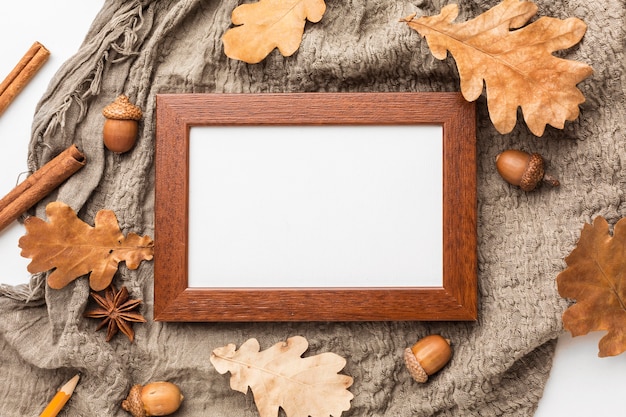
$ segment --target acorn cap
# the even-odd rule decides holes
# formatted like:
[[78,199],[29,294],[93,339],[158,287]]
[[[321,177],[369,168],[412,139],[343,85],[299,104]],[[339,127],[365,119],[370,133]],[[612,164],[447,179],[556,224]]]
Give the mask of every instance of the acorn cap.
[[134,120],[139,121],[142,117],[142,112],[140,108],[130,102],[128,97],[124,95],[120,95],[111,103],[103,109],[102,113],[107,119],[124,120]]
[[127,399],[122,401],[121,407],[126,411],[132,414],[133,417],[146,417],[146,413],[141,397],[142,390],[143,386],[139,384],[133,386],[130,390]]
[[542,180],[544,176],[544,164],[541,155],[537,153],[534,153],[530,155],[527,167],[522,175],[520,183],[520,188],[525,191],[532,191],[536,186]]
[[425,383],[428,379],[428,375],[419,362],[410,348],[406,348],[404,352],[404,360],[407,368],[410,374],[415,381],[421,383]]

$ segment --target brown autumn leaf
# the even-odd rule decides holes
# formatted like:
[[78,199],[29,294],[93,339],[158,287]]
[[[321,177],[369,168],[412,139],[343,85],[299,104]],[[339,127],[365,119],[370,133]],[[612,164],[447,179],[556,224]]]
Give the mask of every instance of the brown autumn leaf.
[[480,96],[485,85],[490,118],[498,131],[503,134],[511,132],[517,122],[517,108],[521,107],[527,126],[535,136],[543,136],[546,124],[562,129],[566,120],[575,120],[579,114],[579,105],[586,99],[576,85],[594,72],[591,67],[583,63],[556,57],[552,52],[572,47],[581,40],[586,30],[586,24],[578,18],[561,19],[544,17],[524,26],[537,12],[537,6],[530,1],[505,0],[474,19],[458,24],[452,23],[458,15],[458,5],[452,4],[444,7],[439,15],[417,18],[410,16],[402,20],[426,39],[433,55],[440,60],[446,59],[447,50],[454,56],[459,72],[461,91],[466,100],[473,101]]
[[353,378],[337,373],[347,364],[345,359],[333,353],[328,352],[304,358],[300,357],[308,349],[308,342],[304,337],[296,336],[275,345],[264,351],[260,352],[259,342],[253,338],[243,343],[238,351],[233,343],[216,349],[211,354],[210,361],[220,374],[231,373],[230,384],[231,388],[245,394],[250,386],[261,417],[274,417],[278,415],[279,408],[283,408],[288,417],[312,417],[332,416],[337,417],[349,409],[353,394],[347,390],[352,384]]
[[89,279],[90,287],[95,291],[101,291],[108,287],[111,282],[120,262],[125,261],[128,269],[137,269],[142,260],[151,260],[153,256],[153,240],[147,236],[141,237],[134,233],[129,233],[126,238],[121,232],[115,214],[109,210],[101,210],[95,216],[95,228],[83,222],[69,206],[60,202],[51,202],[46,207],[46,213],[49,223],[37,217],[28,217],[25,221],[26,234],[19,239],[22,257],[33,259],[27,268],[30,273],[44,272],[54,269],[47,279],[51,288],[60,289],[79,277],[91,273]]
[[300,45],[304,31],[304,27],[307,19],[312,22],[319,22],[322,18],[326,8],[324,0],[261,0],[257,3],[243,4],[234,9],[231,19],[235,27],[230,29],[223,35],[224,51],[228,57],[252,64],[260,62],[273,50],[277,47],[283,56],[290,56],[297,51]]
[[592,331],[608,331],[599,343],[599,357],[618,355],[626,350],[626,255],[626,218],[619,220],[613,228],[613,236],[610,235],[608,222],[598,215],[592,224],[585,224],[576,247],[565,260],[568,267],[557,276],[558,293],[564,298],[576,300],[563,314],[563,326],[574,336],[584,335]]

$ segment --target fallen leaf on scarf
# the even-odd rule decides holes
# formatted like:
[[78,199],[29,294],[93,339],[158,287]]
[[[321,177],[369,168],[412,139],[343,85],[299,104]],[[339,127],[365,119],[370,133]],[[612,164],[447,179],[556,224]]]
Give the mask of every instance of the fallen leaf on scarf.
[[55,269],[48,277],[48,283],[52,289],[60,289],[79,277],[90,273],[89,282],[93,291],[101,291],[108,287],[111,282],[120,262],[125,261],[128,269],[137,269],[142,260],[151,260],[153,256],[153,240],[147,236],[141,237],[134,233],[129,233],[125,238],[120,229],[115,214],[109,210],[100,210],[95,217],[95,228],[79,219],[72,208],[61,202],[52,202],[46,206],[47,222],[37,217],[28,217],[25,221],[26,234],[19,239],[22,257],[33,259],[27,268],[30,273],[44,272]]
[[215,349],[212,353],[210,360],[220,374],[231,372],[230,385],[232,389],[244,393],[251,389],[261,417],[276,417],[281,407],[288,417],[317,416],[330,416],[338,417],[350,408],[350,402],[354,396],[346,389],[352,385],[353,378],[337,373],[347,364],[345,359],[333,353],[328,352],[304,358],[300,357],[308,349],[308,342],[303,336],[290,337],[286,342],[278,343],[264,351],[260,351],[259,342],[255,339],[249,339],[237,350],[234,344]]
[[320,22],[326,9],[325,0],[261,0],[257,3],[243,4],[234,9],[231,19],[235,27],[231,28],[223,35],[224,51],[228,57],[252,64],[260,62],[277,47],[283,56],[290,56],[295,53],[301,44],[306,20],[313,22]]
[[416,18],[412,15],[402,20],[426,39],[433,56],[443,61],[449,51],[454,58],[459,72],[461,91],[466,100],[474,102],[481,94],[485,85],[490,118],[497,130],[502,134],[511,132],[517,122],[517,110],[520,106],[529,130],[537,136],[543,135],[547,123],[562,130],[565,122],[576,119],[579,114],[579,105],[585,101],[583,93],[575,86],[593,73],[592,68],[583,63],[554,56],[553,52],[574,46],[581,40],[586,31],[586,24],[578,18],[559,19],[548,17],[542,17],[527,25],[525,24],[537,13],[537,6],[530,1],[505,0],[472,20],[457,24],[453,23],[458,14],[458,5],[452,4],[444,7],[439,15]]
[[578,244],[566,259],[567,268],[557,276],[557,285],[559,293],[562,297],[577,301],[563,313],[563,326],[574,336],[584,335],[592,331],[608,331],[599,343],[599,357],[614,356],[626,351],[626,256],[626,219],[619,220],[615,225],[611,237],[608,222],[598,215],[592,224],[584,224]]

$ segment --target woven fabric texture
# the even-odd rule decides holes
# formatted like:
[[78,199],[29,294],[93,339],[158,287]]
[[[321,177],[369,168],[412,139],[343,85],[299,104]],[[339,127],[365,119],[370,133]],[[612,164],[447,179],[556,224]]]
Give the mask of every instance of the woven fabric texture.
[[[80,371],[81,383],[61,416],[125,416],[119,405],[132,384],[164,379],[177,383],[186,395],[178,416],[258,416],[252,396],[230,391],[227,375],[219,375],[208,361],[214,348],[256,337],[263,349],[298,334],[310,341],[308,355],[331,351],[348,359],[343,373],[354,377],[352,408],[343,416],[528,416],[534,413],[550,370],[556,338],[562,330],[561,316],[568,303],[557,294],[555,277],[564,267],[564,257],[573,249],[583,224],[602,214],[612,224],[625,214],[624,195],[626,176],[621,164],[626,154],[624,135],[624,26],[626,5],[620,0],[538,0],[539,16],[579,17],[589,26],[583,42],[560,55],[592,65],[595,74],[579,85],[586,98],[580,117],[560,130],[549,127],[541,139],[532,135],[521,121],[510,134],[499,135],[489,120],[484,95],[477,103],[479,321],[475,322],[291,323],[232,324],[151,322],[134,326],[137,340],[131,344],[122,335],[106,343],[102,332],[94,332],[96,322],[82,317],[89,295],[88,281],[82,278],[58,291],[45,286],[45,273],[33,277],[30,287],[0,287],[0,399],[0,415],[6,417],[37,415],[58,386]],[[448,3],[442,0],[327,1],[327,10],[321,22],[307,25],[300,49],[288,59],[274,51],[266,60],[253,66],[225,57],[221,37],[230,24],[230,13],[239,3],[234,0],[106,0],[77,54],[61,67],[36,109],[28,165],[34,171],[74,142],[88,157],[87,165],[32,211],[43,218],[46,203],[57,200],[70,205],[90,224],[99,209],[114,210],[123,231],[154,236],[154,175],[155,95],[159,93],[381,91],[459,91],[459,82],[454,60],[436,61],[419,35],[397,20],[410,14],[433,15]],[[494,169],[495,155],[510,147],[541,153],[562,184],[557,190],[545,187],[528,194],[503,182]],[[133,151],[119,156],[103,149],[101,109],[120,94],[126,94],[145,111],[138,142]],[[452,340],[455,353],[450,364],[426,384],[412,382],[402,361],[403,350],[422,336],[437,332]],[[141,313],[152,318],[153,264],[145,261],[136,272],[122,266],[114,282],[145,302]],[[471,19],[498,3],[494,0],[460,1],[459,21]]]

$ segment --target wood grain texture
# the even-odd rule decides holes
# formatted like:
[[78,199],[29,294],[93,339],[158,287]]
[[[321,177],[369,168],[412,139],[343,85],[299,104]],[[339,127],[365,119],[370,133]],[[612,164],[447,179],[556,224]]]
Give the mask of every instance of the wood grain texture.
[[[476,192],[475,107],[456,93],[291,93],[287,94],[182,94],[157,96],[155,236],[154,318],[158,321],[328,321],[445,320],[473,320],[477,319]],[[188,228],[188,160],[190,128],[195,126],[246,125],[413,125],[436,124],[443,126],[443,287],[357,288],[188,288],[187,244]]]

